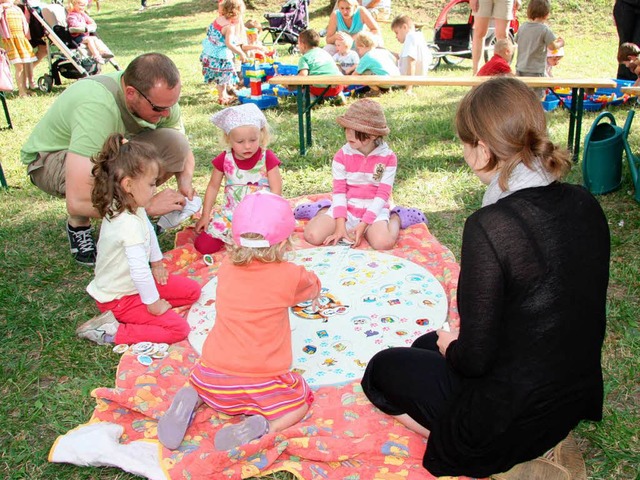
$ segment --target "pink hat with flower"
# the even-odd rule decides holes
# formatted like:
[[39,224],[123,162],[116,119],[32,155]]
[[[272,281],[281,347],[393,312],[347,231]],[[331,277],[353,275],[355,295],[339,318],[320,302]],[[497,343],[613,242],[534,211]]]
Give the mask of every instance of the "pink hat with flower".
[[210,117],[210,121],[215,125],[222,129],[227,135],[235,128],[243,126],[254,126],[261,130],[267,126],[267,122],[266,118],[260,109],[254,103],[247,103],[241,105],[230,107],[216,113]]
[[[261,191],[245,196],[233,212],[232,231],[233,238],[236,244],[244,247],[255,248],[263,248],[273,246],[287,239],[293,233],[296,223],[293,213],[288,201],[278,195],[265,191]],[[241,235],[253,233],[262,235],[264,239],[245,239]]]

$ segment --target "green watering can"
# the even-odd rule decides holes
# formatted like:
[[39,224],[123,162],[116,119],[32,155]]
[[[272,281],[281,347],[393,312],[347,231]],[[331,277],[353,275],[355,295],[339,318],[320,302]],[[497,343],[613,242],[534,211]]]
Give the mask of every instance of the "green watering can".
[[[616,125],[615,119],[610,112],[603,112],[595,120],[585,139],[582,166],[584,185],[592,193],[597,195],[608,193],[620,187],[622,176],[622,154],[625,148],[629,157],[630,151],[627,140],[629,131],[635,111],[630,111],[623,128]],[[635,170],[634,183],[637,176],[637,169],[635,163],[631,172]],[[605,119],[609,119],[611,123],[601,122]]]
[[[636,201],[640,203],[640,160],[632,152],[629,144],[625,136],[625,140],[624,142],[627,159],[631,173],[632,178],[635,188],[635,193],[634,197]],[[626,123],[624,128],[628,131],[627,124],[631,125],[630,124],[635,112],[631,110],[628,115]]]

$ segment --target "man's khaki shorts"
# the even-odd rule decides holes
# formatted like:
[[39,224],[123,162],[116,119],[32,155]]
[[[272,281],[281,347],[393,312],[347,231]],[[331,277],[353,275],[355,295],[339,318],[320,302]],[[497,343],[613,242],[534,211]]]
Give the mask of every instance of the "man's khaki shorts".
[[[185,161],[190,152],[189,144],[185,135],[176,130],[167,127],[143,132],[135,136],[136,139],[154,145],[160,156],[162,170],[166,174],[180,173],[184,168]],[[27,166],[27,173],[30,177],[33,184],[42,190],[54,196],[64,197],[66,193],[65,176],[65,166],[67,150],[55,152],[40,152],[36,160]]]
[[484,17],[508,20],[513,19],[513,8],[514,0],[478,0],[478,11],[473,15],[480,18]]

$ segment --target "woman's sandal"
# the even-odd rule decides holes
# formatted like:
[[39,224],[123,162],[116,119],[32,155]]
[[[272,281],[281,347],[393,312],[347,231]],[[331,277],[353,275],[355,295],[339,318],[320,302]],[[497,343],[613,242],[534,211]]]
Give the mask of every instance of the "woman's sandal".
[[331,206],[331,201],[328,199],[322,199],[312,203],[308,203],[297,206],[293,211],[295,219],[300,220],[307,220],[312,218],[316,216],[321,209],[327,208]]
[[398,206],[392,209],[390,213],[393,214],[397,214],[400,219],[401,223],[401,229],[405,229],[413,225],[421,223],[428,224],[428,221],[426,217],[423,212],[418,209],[413,208],[401,207]]
[[261,415],[254,415],[248,417],[240,423],[226,427],[224,427],[217,432],[214,438],[214,445],[216,450],[221,451],[227,451],[250,442],[251,441],[259,438],[268,433],[269,425],[265,417]]
[[170,407],[159,420],[157,428],[158,438],[161,444],[169,449],[174,450],[180,446],[193,417],[196,409],[201,402],[199,395],[195,389],[189,386],[187,386],[179,390],[174,398]]

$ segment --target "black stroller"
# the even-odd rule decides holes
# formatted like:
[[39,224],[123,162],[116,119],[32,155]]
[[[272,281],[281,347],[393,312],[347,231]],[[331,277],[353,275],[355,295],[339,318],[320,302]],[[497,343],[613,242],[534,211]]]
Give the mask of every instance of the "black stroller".
[[[289,51],[290,55],[297,50],[297,45],[299,33],[308,28],[309,22],[309,0],[288,0],[283,6],[280,13],[267,13],[263,15],[267,19],[269,26],[264,28],[266,33],[263,39],[263,43],[282,44],[290,44]],[[264,42],[268,35],[271,35],[271,42]]]

